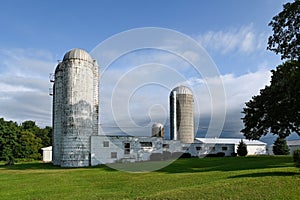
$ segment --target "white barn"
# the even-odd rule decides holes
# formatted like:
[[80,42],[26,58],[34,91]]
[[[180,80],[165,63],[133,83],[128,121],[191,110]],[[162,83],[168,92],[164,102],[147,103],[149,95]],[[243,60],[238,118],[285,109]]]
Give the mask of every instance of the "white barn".
[[[300,140],[288,140],[286,141],[290,151],[290,155],[293,155],[294,150],[299,149],[300,149]],[[270,155],[274,155],[273,150],[273,148],[274,144],[273,144],[269,146],[268,149],[268,154]]]
[[[209,153],[214,154],[220,152],[224,152],[226,157],[231,155],[231,153],[235,153],[237,152],[237,148],[239,144],[242,139],[236,138],[195,138],[195,143],[198,143],[205,144],[206,148],[206,152],[204,152],[204,154],[208,154]],[[263,142],[256,140],[251,140],[243,139],[243,141],[247,146],[248,154],[246,155],[262,155],[266,154],[266,148],[267,144]]]
[[[189,144],[176,140],[166,140],[161,137],[146,137],[124,136],[112,136],[99,135],[95,136],[91,136],[91,161],[90,165],[94,166],[96,165],[113,163],[118,162],[133,162],[146,161],[150,160],[153,153],[163,154],[165,152],[173,154],[174,153],[190,153],[194,157],[204,157],[209,154],[216,154],[221,152],[225,154],[225,156],[231,156],[231,154],[236,152],[241,139],[229,138],[195,138],[194,143]],[[266,143],[256,140],[242,140],[247,144],[248,155],[261,155],[266,154]],[[51,162],[52,158],[52,147],[42,148],[43,152],[43,162]]]
[[293,155],[294,150],[299,149],[300,149],[300,140],[291,140],[287,141],[287,144],[290,150],[290,154]]
[[91,136],[91,164],[92,166],[101,164],[105,164],[117,162],[132,162],[145,161],[150,160],[151,153],[163,153],[164,151],[175,152],[184,152],[185,147],[186,146],[179,141],[169,140],[165,140],[160,137],[145,137],[123,136],[102,136],[100,135],[96,136]]

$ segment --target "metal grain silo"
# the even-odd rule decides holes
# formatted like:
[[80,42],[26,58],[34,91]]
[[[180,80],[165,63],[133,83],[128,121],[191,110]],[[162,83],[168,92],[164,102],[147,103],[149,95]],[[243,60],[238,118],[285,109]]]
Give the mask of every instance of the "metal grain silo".
[[152,137],[160,137],[164,138],[164,128],[163,124],[159,123],[154,123],[152,126]]
[[178,86],[171,91],[170,96],[170,139],[173,140],[179,140],[183,143],[193,143],[194,141],[194,101],[192,91],[188,87],[184,86]]
[[96,61],[92,59],[90,55],[85,51],[81,49],[73,49],[65,54],[63,61],[59,63],[55,70],[53,90],[53,164],[65,167],[71,167],[90,166],[90,136],[98,134],[98,97],[99,83],[98,66]]

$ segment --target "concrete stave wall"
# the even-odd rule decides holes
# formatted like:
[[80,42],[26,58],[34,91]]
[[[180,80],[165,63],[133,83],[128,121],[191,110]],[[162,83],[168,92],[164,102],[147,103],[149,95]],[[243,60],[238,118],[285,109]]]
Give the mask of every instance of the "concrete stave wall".
[[[55,74],[53,108],[53,126],[54,130],[53,139],[53,164],[65,167],[73,167],[90,166],[90,136],[98,134],[98,93],[99,87],[98,82],[98,66],[96,62],[91,62],[91,60],[85,60],[79,57],[77,58],[70,58],[65,56],[64,60],[58,65]],[[84,57],[90,58],[89,55]],[[87,54],[85,51],[83,54]]]

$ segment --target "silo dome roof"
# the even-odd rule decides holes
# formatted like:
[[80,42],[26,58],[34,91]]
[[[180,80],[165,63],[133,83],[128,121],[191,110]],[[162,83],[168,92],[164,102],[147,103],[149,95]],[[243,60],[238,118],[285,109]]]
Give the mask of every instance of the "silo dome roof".
[[171,92],[176,91],[177,94],[189,94],[193,95],[192,90],[189,88],[185,86],[179,86],[177,87],[176,87],[172,90],[173,91]]
[[152,126],[152,128],[163,128],[163,124],[159,123],[154,123]]
[[85,61],[93,62],[93,60],[91,56],[84,50],[82,49],[76,48],[74,49],[73,49],[67,52],[64,56],[63,60],[66,61],[64,60],[74,59],[87,60]]

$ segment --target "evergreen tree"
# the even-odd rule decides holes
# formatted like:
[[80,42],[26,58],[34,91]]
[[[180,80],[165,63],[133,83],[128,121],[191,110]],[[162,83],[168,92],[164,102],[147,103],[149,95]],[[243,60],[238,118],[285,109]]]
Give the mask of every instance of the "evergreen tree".
[[289,155],[289,148],[286,142],[285,138],[278,137],[274,143],[273,149],[273,153],[276,155]]
[[247,145],[242,141],[244,140],[241,140],[237,148],[237,154],[240,156],[246,156],[248,153],[247,149]]

